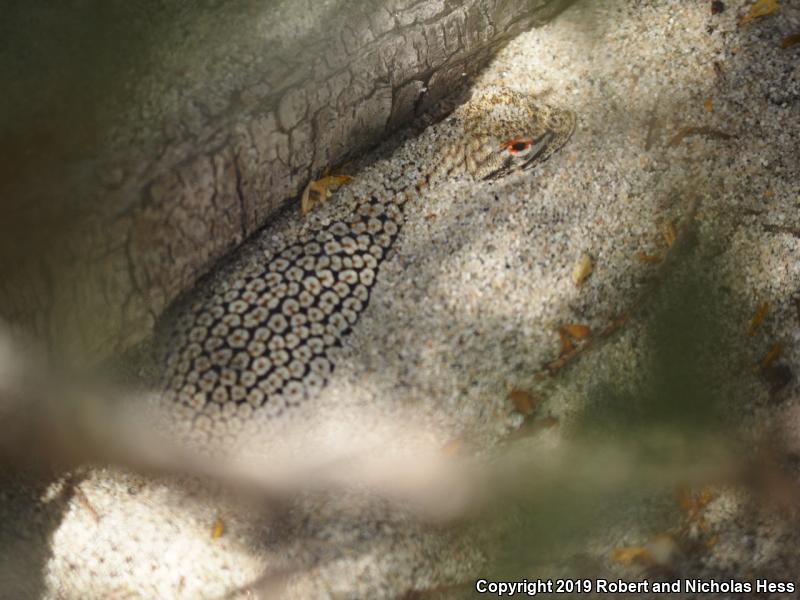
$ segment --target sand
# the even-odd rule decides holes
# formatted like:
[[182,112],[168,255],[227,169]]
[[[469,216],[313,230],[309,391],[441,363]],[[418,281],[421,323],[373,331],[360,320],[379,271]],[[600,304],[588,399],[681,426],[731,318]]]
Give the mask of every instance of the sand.
[[[269,444],[347,452],[454,448],[484,456],[525,421],[508,396],[509,388],[531,391],[539,400],[530,422],[547,424],[528,441],[533,452],[562,447],[575,437],[571,427],[606,390],[633,398],[648,376],[648,312],[633,317],[620,333],[559,374],[542,378],[543,366],[559,356],[559,327],[571,323],[588,325],[595,334],[633,306],[658,271],[653,258],[666,254],[665,224],[681,221],[695,197],[699,203],[693,224],[700,250],[686,259],[685,273],[702,271],[705,282],[722,292],[717,306],[730,327],[719,338],[746,367],[737,385],[748,404],[731,404],[731,420],[747,456],[755,455],[759,432],[778,430],[792,443],[800,444],[797,378],[781,388],[777,402],[762,375],[749,371],[778,341],[783,344],[779,362],[793,368],[800,351],[796,303],[800,280],[798,204],[800,113],[800,46],[782,49],[781,39],[800,31],[800,2],[784,1],[778,13],[739,26],[750,1],[727,1],[723,13],[712,15],[708,2],[606,0],[579,2],[549,25],[517,37],[495,60],[476,86],[501,85],[537,94],[578,113],[578,128],[567,146],[533,172],[482,185],[462,181],[443,186],[410,209],[408,223],[383,270],[369,306],[348,343],[331,386],[317,403],[268,428]],[[269,574],[266,585],[281,585],[279,597],[395,597],[410,591],[467,584],[436,593],[458,597],[494,568],[491,547],[479,543],[481,530],[427,522],[411,509],[351,492],[305,495],[287,507],[243,505],[188,481],[145,479],[108,470],[90,470],[80,484],[82,495],[42,504],[46,518],[24,517],[2,527],[29,536],[16,555],[36,572],[27,587],[29,598],[215,598]],[[719,485],[703,510],[706,530],[675,541],[717,539],[701,553],[667,549],[665,561],[683,574],[745,576],[747,572],[797,573],[791,558],[792,537],[776,518],[742,519],[749,506],[744,491]],[[646,545],[656,534],[675,534],[686,519],[663,488],[652,488],[620,515],[612,511],[573,539],[535,545],[540,557],[523,571],[529,578],[563,572],[586,577],[621,573],[643,578],[644,570],[611,559],[615,548]],[[392,157],[378,149],[348,185],[312,218],[326,218],[393,168]],[[303,225],[295,212],[283,216],[241,251],[240,257],[291,238]],[[574,265],[584,253],[590,255],[594,270],[580,287],[571,280]],[[6,493],[20,511],[29,495],[58,498],[56,489]],[[746,335],[747,319],[766,301],[770,311],[753,336]],[[402,152],[425,155],[425,133],[404,145]],[[649,302],[656,308],[680,278],[666,280]],[[544,508],[539,519],[570,519],[569,511]],[[686,127],[708,128],[677,140]]]

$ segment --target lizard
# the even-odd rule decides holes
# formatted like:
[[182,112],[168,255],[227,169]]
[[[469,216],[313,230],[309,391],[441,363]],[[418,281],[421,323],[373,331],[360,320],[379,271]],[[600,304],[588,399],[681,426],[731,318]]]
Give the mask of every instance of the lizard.
[[398,181],[387,181],[374,193],[356,200],[344,216],[310,228],[300,237],[255,263],[242,268],[211,286],[202,297],[190,303],[172,320],[166,350],[162,401],[174,409],[182,434],[201,444],[234,441],[250,419],[273,419],[320,394],[336,368],[336,352],[367,307],[383,261],[397,239],[406,218],[404,207],[425,197],[426,190],[460,176],[477,181],[496,180],[511,173],[530,170],[562,147],[569,139],[577,122],[573,112],[541,102],[533,96],[501,87],[489,87],[475,93],[445,121],[431,126],[433,143],[429,165],[403,164]]

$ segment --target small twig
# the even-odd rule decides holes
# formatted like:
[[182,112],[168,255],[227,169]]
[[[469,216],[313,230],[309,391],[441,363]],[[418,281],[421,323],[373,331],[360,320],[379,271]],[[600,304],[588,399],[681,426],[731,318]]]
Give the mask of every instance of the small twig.
[[766,224],[762,226],[765,231],[772,233],[785,233],[793,236],[794,237],[800,238],[800,228],[796,228],[784,226]]
[[96,523],[100,522],[101,518],[99,514],[93,506],[84,492],[79,485],[75,485],[73,489],[76,498],[80,504],[89,514]]
[[686,127],[682,129],[669,141],[668,146],[673,147],[677,146],[685,138],[690,136],[701,135],[713,138],[726,140],[735,138],[737,136],[706,126],[702,126],[700,127]]

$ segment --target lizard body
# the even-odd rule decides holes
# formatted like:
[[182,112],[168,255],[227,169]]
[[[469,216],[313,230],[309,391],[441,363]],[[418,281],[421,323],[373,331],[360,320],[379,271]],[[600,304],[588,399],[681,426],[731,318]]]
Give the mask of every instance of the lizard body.
[[248,266],[187,307],[175,322],[166,357],[164,400],[175,408],[181,426],[195,441],[232,441],[252,418],[275,418],[321,392],[336,366],[336,351],[367,306],[383,260],[397,238],[405,220],[404,208],[408,202],[424,196],[426,188],[460,176],[481,180],[496,179],[514,171],[529,169],[547,158],[568,140],[576,124],[573,113],[536,102],[529,96],[499,87],[475,95],[438,129],[428,168],[410,164],[402,170],[416,174],[397,183],[386,182],[383,189],[356,201],[346,217],[319,225],[258,264]]

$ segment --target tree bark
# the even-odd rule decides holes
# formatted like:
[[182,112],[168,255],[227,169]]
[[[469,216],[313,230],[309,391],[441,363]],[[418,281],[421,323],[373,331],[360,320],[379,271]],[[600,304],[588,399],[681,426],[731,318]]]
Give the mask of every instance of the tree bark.
[[319,3],[312,0],[162,2],[113,3],[97,2],[19,3],[9,8],[0,33],[10,51],[0,54],[0,64],[9,92],[0,103],[0,113],[7,116],[0,141],[0,192],[7,208],[0,230],[0,314],[12,324],[43,337],[55,354],[82,361],[102,359],[146,337],[163,309],[222,257],[268,221],[271,215],[325,169],[365,149],[442,98],[464,79],[475,74],[506,41],[525,29],[546,22],[571,0],[368,0]]

